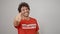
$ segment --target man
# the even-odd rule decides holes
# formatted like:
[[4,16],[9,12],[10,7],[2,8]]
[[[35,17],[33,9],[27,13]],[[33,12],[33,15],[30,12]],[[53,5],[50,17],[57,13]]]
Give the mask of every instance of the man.
[[37,22],[37,20],[29,16],[30,10],[29,5],[27,3],[23,2],[19,5],[18,10],[19,12],[17,16],[15,17],[14,22],[14,27],[17,28],[18,32],[18,34],[40,34],[38,32],[39,28]]

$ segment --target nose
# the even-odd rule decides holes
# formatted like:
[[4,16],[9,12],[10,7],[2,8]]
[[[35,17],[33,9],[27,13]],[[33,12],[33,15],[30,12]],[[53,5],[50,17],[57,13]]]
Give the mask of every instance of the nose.
[[25,12],[30,12],[27,10],[25,10]]

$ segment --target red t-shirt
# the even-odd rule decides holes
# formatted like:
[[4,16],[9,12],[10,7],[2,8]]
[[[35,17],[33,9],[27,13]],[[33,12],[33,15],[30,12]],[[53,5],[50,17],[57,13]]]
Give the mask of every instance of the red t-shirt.
[[31,20],[26,21],[28,20],[21,20],[19,26],[16,26],[17,30],[18,30],[18,34],[36,34],[36,33],[38,30],[39,29],[36,19],[32,18],[29,19]]

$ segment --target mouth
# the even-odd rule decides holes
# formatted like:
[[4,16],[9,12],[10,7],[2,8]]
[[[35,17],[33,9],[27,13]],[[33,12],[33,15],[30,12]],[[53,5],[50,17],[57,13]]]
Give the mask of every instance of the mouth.
[[29,14],[27,11],[25,14]]
[[29,14],[29,12],[25,12],[24,14]]
[[27,12],[23,14],[25,15],[23,16],[29,16],[29,13]]

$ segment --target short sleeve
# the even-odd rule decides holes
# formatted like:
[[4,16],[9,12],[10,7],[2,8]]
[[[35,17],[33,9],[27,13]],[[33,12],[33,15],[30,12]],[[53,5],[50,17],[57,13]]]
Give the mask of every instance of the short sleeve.
[[36,31],[40,30],[39,29],[38,23],[36,26]]
[[40,30],[39,29],[39,27],[36,19],[36,31]]

